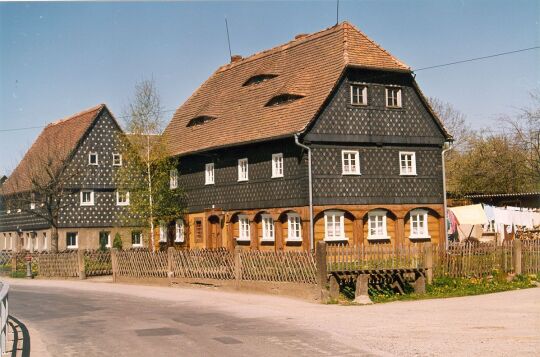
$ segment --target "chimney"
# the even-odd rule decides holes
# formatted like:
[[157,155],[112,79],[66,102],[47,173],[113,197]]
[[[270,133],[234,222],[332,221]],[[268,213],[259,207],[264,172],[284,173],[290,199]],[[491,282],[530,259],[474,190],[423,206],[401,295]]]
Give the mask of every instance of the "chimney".
[[240,61],[244,58],[240,55],[232,55],[231,59],[231,63],[235,63]]
[[304,38],[308,36],[308,34],[304,33],[300,33],[302,34],[298,34],[295,36],[295,40],[298,40]]

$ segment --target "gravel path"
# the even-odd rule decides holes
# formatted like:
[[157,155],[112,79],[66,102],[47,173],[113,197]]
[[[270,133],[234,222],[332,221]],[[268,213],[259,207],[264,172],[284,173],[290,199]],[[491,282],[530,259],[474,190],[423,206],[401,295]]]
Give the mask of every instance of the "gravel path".
[[[368,306],[350,306],[322,305],[281,297],[220,291],[214,288],[171,288],[91,282],[40,280],[31,281],[9,279],[14,293],[10,295],[10,307],[31,330],[38,330],[48,350],[58,352],[59,344],[52,350],[50,345],[55,338],[54,331],[44,329],[49,317],[27,311],[34,297],[42,301],[47,298],[86,299],[99,306],[101,313],[115,321],[115,314],[125,314],[124,307],[135,317],[139,311],[151,312],[156,305],[165,309],[155,314],[169,314],[179,322],[184,335],[192,337],[191,341],[196,341],[190,355],[232,355],[236,353],[275,356],[311,355],[354,356],[358,355],[401,356],[537,356],[540,350],[540,288],[469,297],[392,303]],[[204,342],[209,332],[213,336],[235,336],[243,343],[216,345]],[[65,320],[66,326],[75,331],[82,329],[68,314],[52,322]],[[198,335],[194,328],[203,325],[211,329]],[[74,347],[71,355],[87,355]],[[91,309],[81,314],[92,314]],[[135,310],[131,310],[130,304],[135,304]],[[234,327],[240,332],[234,335]],[[286,333],[277,333],[279,328]],[[107,302],[118,302],[118,306]],[[41,307],[38,301],[36,311]],[[113,333],[105,330],[102,334]]]

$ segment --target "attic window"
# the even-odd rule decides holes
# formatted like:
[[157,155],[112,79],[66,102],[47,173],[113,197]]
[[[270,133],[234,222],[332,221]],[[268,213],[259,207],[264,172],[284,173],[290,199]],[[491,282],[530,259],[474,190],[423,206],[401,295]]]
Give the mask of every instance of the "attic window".
[[268,103],[264,106],[276,106],[286,104],[295,101],[304,97],[305,96],[294,94],[282,94],[274,97],[268,101]]
[[277,77],[277,75],[273,74],[260,74],[250,77],[243,85],[243,86],[247,86],[261,83],[270,79]]
[[204,124],[205,123],[213,120],[217,118],[216,117],[203,115],[204,116],[198,116],[192,119],[188,122],[187,127],[190,127]]

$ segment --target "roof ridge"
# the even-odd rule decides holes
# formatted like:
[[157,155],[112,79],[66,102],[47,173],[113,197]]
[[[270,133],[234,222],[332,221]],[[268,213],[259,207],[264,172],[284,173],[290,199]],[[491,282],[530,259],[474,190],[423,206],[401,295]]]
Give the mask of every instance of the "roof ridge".
[[263,58],[274,53],[287,49],[293,48],[299,45],[304,44],[316,39],[329,35],[342,29],[347,25],[351,25],[345,21],[337,25],[309,34],[304,37],[297,39],[296,38],[287,42],[268,49],[257,52],[247,57],[243,58],[237,62],[229,63],[223,65],[217,69],[216,73],[218,73],[231,69],[258,59]]
[[100,103],[102,104],[97,105],[79,112],[60,119],[54,121],[47,124],[45,128],[48,128],[65,122],[93,111],[99,110],[106,106],[104,103]]

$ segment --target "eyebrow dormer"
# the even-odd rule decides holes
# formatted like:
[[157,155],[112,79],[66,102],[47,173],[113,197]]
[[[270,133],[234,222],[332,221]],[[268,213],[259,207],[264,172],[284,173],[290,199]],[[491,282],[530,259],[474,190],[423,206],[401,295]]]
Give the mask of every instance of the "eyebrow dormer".
[[205,115],[200,115],[202,116],[198,116],[190,120],[186,126],[189,127],[191,127],[204,124],[205,123],[216,119],[216,117]]
[[273,106],[277,106],[287,104],[291,102],[295,101],[304,97],[303,95],[284,93],[286,94],[282,94],[275,96],[268,101],[265,106],[268,107]]
[[278,76],[275,74],[259,74],[251,77],[244,82],[243,86],[248,86],[262,83],[263,82],[274,78]]

